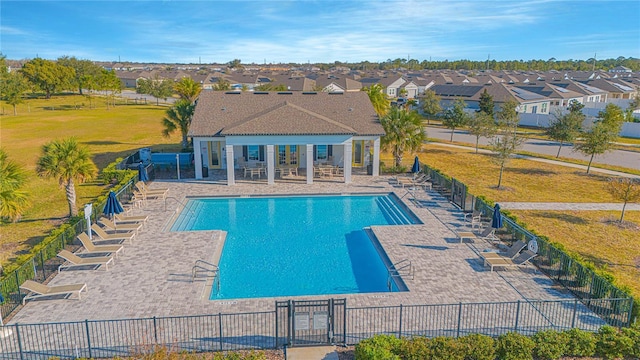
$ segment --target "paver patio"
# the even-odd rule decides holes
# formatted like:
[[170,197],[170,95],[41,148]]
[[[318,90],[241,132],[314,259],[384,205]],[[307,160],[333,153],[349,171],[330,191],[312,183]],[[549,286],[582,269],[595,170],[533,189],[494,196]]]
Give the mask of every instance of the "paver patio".
[[345,184],[338,181],[318,181],[310,185],[295,181],[280,181],[270,186],[263,181],[240,181],[237,185],[229,187],[221,181],[155,182],[150,187],[170,187],[170,197],[165,200],[150,200],[140,209],[134,210],[134,215],[149,215],[149,223],[109,271],[63,271],[51,281],[50,286],[86,282],[88,286],[88,294],[80,301],[68,299],[33,301],[28,303],[11,319],[10,323],[29,323],[172,316],[263,311],[273,311],[275,301],[289,298],[272,298],[208,301],[209,289],[205,281],[191,281],[191,269],[197,259],[210,261],[220,245],[224,231],[168,232],[173,217],[189,196],[217,196],[232,195],[382,193],[395,192],[422,221],[422,225],[388,226],[376,226],[372,229],[393,263],[409,258],[415,271],[414,280],[404,280],[411,291],[304,297],[295,297],[296,300],[310,299],[347,298],[348,307],[486,302],[572,299],[571,295],[557,286],[533,267],[491,272],[483,266],[477,253],[490,245],[479,241],[459,243],[455,231],[464,228],[462,212],[437,193],[421,191],[415,195],[420,201],[411,201],[404,190],[391,185],[388,177],[354,176],[352,184]]

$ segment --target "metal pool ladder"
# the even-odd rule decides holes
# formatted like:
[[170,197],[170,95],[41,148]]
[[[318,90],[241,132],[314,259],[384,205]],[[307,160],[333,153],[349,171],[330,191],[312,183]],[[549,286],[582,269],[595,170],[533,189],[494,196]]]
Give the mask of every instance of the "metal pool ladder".
[[192,276],[191,280],[192,282],[200,278],[213,278],[213,283],[212,290],[217,294],[220,289],[220,271],[218,266],[214,264],[207,262],[203,260],[197,260],[192,268]]
[[388,270],[388,279],[387,284],[389,291],[392,291],[392,286],[396,278],[402,278],[403,276],[412,280],[414,279],[414,272],[411,261],[408,259],[404,259],[400,261],[393,264]]

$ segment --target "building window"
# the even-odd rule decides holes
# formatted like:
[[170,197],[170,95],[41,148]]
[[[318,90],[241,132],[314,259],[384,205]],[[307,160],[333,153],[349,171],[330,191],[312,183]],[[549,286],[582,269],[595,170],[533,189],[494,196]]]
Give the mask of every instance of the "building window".
[[544,102],[541,106],[541,111],[542,113],[546,113],[547,111],[547,104],[545,103]]
[[527,106],[525,103],[523,106],[523,113],[526,113],[527,111]]
[[328,146],[326,145],[317,145],[316,148],[316,159],[321,161],[323,160],[327,160],[328,156]]
[[251,161],[259,161],[259,146],[255,145],[251,145],[247,147],[248,151],[248,160]]

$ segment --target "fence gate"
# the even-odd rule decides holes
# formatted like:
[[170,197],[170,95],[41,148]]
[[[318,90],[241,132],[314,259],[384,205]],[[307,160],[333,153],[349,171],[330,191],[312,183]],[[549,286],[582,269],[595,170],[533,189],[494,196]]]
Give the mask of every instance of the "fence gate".
[[346,299],[327,299],[329,300],[276,301],[276,347],[287,345],[291,347],[298,346],[313,346],[345,343],[346,315]]

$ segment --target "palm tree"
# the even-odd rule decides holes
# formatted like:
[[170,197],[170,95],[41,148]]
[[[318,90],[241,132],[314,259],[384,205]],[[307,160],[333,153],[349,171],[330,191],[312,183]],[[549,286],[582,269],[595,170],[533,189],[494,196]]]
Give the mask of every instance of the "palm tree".
[[187,135],[191,122],[195,107],[195,106],[186,100],[179,100],[171,108],[166,111],[166,117],[161,121],[165,128],[161,133],[166,137],[170,137],[171,133],[179,129],[182,136],[182,142],[181,142],[183,149],[188,147]]
[[28,197],[26,192],[20,190],[24,185],[26,181],[26,177],[22,168],[15,162],[8,160],[8,155],[0,148],[0,218],[6,218],[14,222],[18,221],[27,209],[29,205]]
[[174,91],[181,97],[179,98],[187,100],[192,103],[197,98],[200,93],[202,89],[201,85],[189,77],[184,77],[174,85]]
[[76,201],[75,182],[82,183],[95,177],[97,170],[96,166],[91,159],[91,155],[87,147],[80,145],[76,139],[72,137],[59,140],[54,140],[44,145],[42,149],[43,155],[38,159],[36,169],[37,174],[44,178],[54,178],[58,180],[60,187],[65,186],[70,216],[78,216],[78,211]]
[[370,100],[373,105],[376,112],[380,117],[384,116],[390,108],[390,103],[387,99],[383,91],[382,85],[378,84],[373,84],[368,87],[364,87],[362,90],[368,94]]
[[381,119],[381,123],[385,131],[386,135],[381,138],[381,147],[386,151],[391,151],[394,157],[395,167],[400,167],[405,151],[416,152],[421,148],[422,144],[426,137],[422,124],[422,119],[418,113],[414,111],[408,111],[403,108],[392,107],[388,113]]

